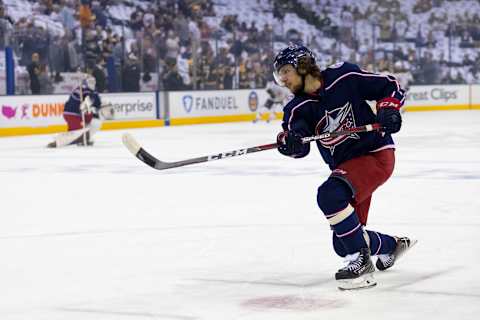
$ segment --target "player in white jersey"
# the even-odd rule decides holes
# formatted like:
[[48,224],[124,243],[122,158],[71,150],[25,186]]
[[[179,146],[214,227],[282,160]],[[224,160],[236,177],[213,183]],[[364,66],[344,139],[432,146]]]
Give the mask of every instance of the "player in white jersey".
[[263,115],[267,113],[268,115],[267,119],[267,123],[276,117],[276,110],[278,106],[282,107],[288,102],[290,94],[289,90],[276,84],[273,82],[269,82],[267,85],[266,90],[268,97],[264,104],[258,109],[255,120],[253,122],[255,123],[261,119]]

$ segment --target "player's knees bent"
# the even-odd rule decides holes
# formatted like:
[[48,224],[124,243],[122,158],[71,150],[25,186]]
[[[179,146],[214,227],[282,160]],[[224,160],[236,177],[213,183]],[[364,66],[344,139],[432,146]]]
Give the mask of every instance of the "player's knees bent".
[[336,178],[331,177],[326,181],[318,188],[317,197],[317,202],[319,207],[324,214],[331,214],[339,211],[343,209],[347,206],[351,199],[352,193],[350,189],[346,184],[346,183]]

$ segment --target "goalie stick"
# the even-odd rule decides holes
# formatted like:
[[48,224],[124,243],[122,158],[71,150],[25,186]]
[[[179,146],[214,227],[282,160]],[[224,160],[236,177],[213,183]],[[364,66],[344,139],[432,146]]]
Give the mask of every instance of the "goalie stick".
[[[172,162],[165,162],[158,159],[146,151],[136,140],[130,133],[124,133],[122,137],[123,143],[134,156],[151,167],[158,170],[162,170],[184,166],[193,164],[206,162],[239,156],[248,154],[277,148],[279,144],[275,143],[261,145],[224,152],[210,155]],[[367,132],[380,130],[381,128],[380,124],[374,123],[374,124],[351,128],[347,130],[339,131],[301,138],[303,143],[307,143],[314,141],[362,132]]]

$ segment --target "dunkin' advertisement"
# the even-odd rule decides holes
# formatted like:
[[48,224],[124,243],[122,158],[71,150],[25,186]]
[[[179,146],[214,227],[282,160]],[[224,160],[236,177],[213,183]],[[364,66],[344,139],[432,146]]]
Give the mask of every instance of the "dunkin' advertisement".
[[[33,95],[31,96],[0,96],[0,128],[29,127],[41,127],[66,124],[63,118],[63,111],[65,103],[69,97],[68,95],[51,95],[47,96]],[[156,119],[156,100],[155,93],[122,93],[118,94],[104,94],[100,95],[102,103],[109,103],[113,105],[115,112],[114,120],[152,119]]]
[[68,95],[53,95],[49,96],[0,96],[0,127],[31,127],[57,125],[64,124],[63,113],[64,104],[68,97]]

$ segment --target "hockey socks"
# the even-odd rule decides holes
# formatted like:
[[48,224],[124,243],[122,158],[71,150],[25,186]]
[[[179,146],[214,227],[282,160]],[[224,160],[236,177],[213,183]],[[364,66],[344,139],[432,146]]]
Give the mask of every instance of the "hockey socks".
[[317,201],[320,208],[324,213],[331,226],[336,236],[340,239],[346,254],[352,254],[360,251],[360,249],[369,247],[363,233],[363,228],[354,209],[349,203],[352,196],[352,192],[348,186],[341,180],[334,178],[329,178],[326,182],[321,185],[318,189]]
[[396,246],[396,240],[394,237],[374,231],[366,230],[369,238],[371,255],[390,254],[395,250]]
[[[372,256],[377,255],[391,254],[395,250],[397,242],[395,238],[391,236],[374,231],[364,230],[368,236],[367,241],[370,248],[370,252]],[[335,251],[339,256],[344,257],[348,254],[347,250],[344,245],[342,240],[334,232],[333,237],[333,246]]]
[[[340,246],[344,251],[345,255],[352,254],[360,251],[360,249],[369,247],[364,235],[363,227],[360,223],[358,217],[352,207],[349,205],[345,209],[334,215],[330,217],[326,216],[330,223],[335,236],[341,242]],[[341,216],[345,216],[343,220]],[[337,221],[341,219],[341,221]]]

